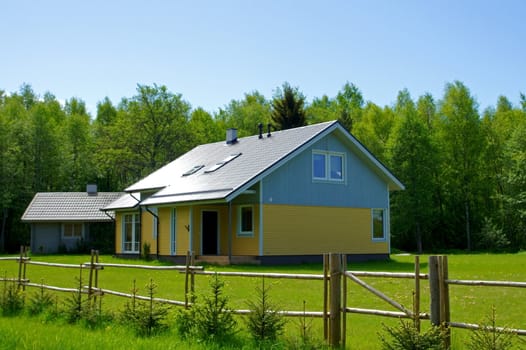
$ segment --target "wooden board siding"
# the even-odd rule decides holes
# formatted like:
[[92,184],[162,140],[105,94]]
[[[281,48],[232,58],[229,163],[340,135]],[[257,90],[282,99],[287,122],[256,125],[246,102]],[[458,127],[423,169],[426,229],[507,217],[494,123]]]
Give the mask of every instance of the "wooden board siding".
[[171,223],[170,221],[171,215],[171,208],[165,207],[158,209],[159,223],[158,235],[159,247],[159,255],[171,255],[170,246],[170,239],[171,231],[170,227]]
[[314,255],[326,253],[369,254],[388,254],[388,241],[372,241],[371,228],[371,208],[337,208],[278,205],[265,205],[263,209],[264,223],[264,236],[263,255]]
[[115,250],[116,254],[121,254],[122,252],[122,225],[123,213],[119,212],[115,212]]
[[153,228],[154,216],[149,212],[145,210],[141,210],[141,241],[139,249],[142,253],[143,251],[144,244],[150,244],[150,253],[155,255],[156,251],[156,239],[152,238],[153,232]]
[[[189,207],[177,207],[176,210],[176,255],[185,256],[189,249],[189,233],[187,229],[189,226],[190,214]],[[163,216],[163,220],[165,217],[168,222],[171,218]]]

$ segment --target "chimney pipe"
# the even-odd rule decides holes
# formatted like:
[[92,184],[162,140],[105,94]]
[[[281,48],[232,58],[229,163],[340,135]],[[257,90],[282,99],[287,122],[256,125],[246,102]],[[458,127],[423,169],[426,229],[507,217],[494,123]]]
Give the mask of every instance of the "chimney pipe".
[[267,137],[271,137],[271,124],[269,124],[271,123],[267,124],[267,131],[268,129]]
[[237,142],[237,129],[233,128],[229,128],[226,132],[226,143],[229,144],[233,144]]
[[261,123],[258,124],[259,134],[259,139],[262,139],[263,137],[263,124]]
[[86,193],[87,191],[88,196],[97,196],[98,193],[97,186],[96,184],[87,184],[86,189]]

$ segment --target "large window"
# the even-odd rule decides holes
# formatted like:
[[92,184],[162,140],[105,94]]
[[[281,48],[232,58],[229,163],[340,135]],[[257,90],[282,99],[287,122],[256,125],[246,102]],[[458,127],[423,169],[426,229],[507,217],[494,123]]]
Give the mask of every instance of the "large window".
[[83,224],[81,223],[64,223],[63,226],[63,238],[66,238],[79,239],[83,237]]
[[378,209],[374,208],[376,209],[372,209],[372,236],[373,240],[383,240],[386,238],[385,231],[385,210],[383,209]]
[[342,153],[322,151],[313,151],[312,159],[313,179],[316,180],[329,181],[342,182],[345,180],[344,175],[344,154]]
[[238,222],[238,236],[249,236],[249,237],[253,236],[254,230],[253,209],[253,205],[245,205],[239,207]]
[[131,253],[139,253],[141,235],[140,232],[140,218],[139,214],[124,214],[123,223],[123,251]]

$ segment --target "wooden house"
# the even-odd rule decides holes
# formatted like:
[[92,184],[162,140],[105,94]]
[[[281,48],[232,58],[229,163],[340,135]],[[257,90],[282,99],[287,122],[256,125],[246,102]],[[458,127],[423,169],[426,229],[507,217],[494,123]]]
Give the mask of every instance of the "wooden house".
[[[114,222],[113,212],[104,212],[100,210],[125,194],[121,192],[97,192],[96,185],[87,185],[87,192],[42,192],[36,194],[26,209],[21,220],[31,225],[30,249],[33,253],[77,252],[87,245],[91,244],[97,234],[114,235]],[[114,240],[112,235],[109,240]]]
[[181,262],[189,251],[202,259],[211,258],[229,263],[248,262],[267,264],[321,261],[322,254],[331,252],[349,254],[350,259],[386,259],[390,254],[389,196],[391,191],[404,189],[403,184],[351,134],[335,121],[274,132],[260,128],[259,134],[238,139],[235,129],[228,129],[226,141],[200,145],[124,190],[128,193],[104,208],[116,212],[116,253],[120,255],[138,255],[144,247],[149,247],[151,254]]

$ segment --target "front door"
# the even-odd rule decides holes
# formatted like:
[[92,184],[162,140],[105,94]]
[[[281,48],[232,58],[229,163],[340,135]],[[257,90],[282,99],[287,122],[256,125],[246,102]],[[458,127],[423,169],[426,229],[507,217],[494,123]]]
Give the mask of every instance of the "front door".
[[203,211],[202,214],[202,255],[218,255],[218,212],[214,211]]

